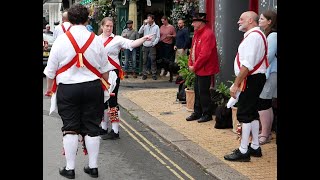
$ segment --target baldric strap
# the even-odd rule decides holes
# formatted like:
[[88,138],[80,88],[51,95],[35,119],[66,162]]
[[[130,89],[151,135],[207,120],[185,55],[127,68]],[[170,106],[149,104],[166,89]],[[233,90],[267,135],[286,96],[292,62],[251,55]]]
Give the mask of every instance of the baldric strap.
[[[86,66],[84,67],[86,67],[92,72],[99,77],[102,82],[102,84],[103,90],[108,89],[110,85],[110,84],[103,79],[101,73],[94,67],[89,63],[83,54],[92,42],[95,36],[94,32],[93,34],[92,32],[89,38],[82,48],[80,49],[77,43],[74,38],[70,32],[71,31],[67,31],[66,34],[73,46],[76,53],[76,54],[72,60],[67,64],[59,69],[56,73],[56,76],[64,72],[69,69],[69,68],[75,64],[78,68]],[[56,79],[55,77],[54,82],[52,89],[52,92],[55,93],[57,88]]]
[[64,33],[67,31],[69,31],[72,25],[70,23],[70,25],[67,30],[65,28],[63,24],[61,24],[62,29]]
[[[120,65],[115,61],[108,55],[108,59],[111,64],[119,70],[119,77],[121,80],[124,79],[124,73]],[[108,45],[106,44],[109,44],[113,38],[114,37],[109,37],[104,43],[104,47]]]
[[[269,65],[267,57],[268,48],[267,46],[267,42],[265,38],[261,32],[257,30],[255,30],[251,32],[242,40],[240,44],[241,44],[246,37],[253,32],[256,32],[260,34],[264,42],[265,50],[264,56],[262,58],[258,64],[254,66],[254,68],[250,71],[248,72],[247,76],[251,75],[253,73],[261,66],[264,61],[266,65],[267,68]],[[241,91],[244,91],[246,87],[246,77],[243,81],[242,83],[241,81],[240,87]],[[241,66],[239,58],[239,52],[237,52],[236,59],[239,70],[241,67]]]

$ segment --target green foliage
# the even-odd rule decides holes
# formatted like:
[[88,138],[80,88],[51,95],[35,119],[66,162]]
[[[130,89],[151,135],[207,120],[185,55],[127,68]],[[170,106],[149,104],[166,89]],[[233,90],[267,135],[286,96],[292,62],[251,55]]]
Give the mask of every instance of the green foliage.
[[[230,95],[230,86],[228,86],[222,82],[221,82],[212,93],[213,93],[212,101],[219,106],[226,106],[227,103],[231,96]],[[233,82],[231,81],[227,81],[232,84]]]
[[230,91],[229,87],[222,82],[217,86],[216,90],[220,93],[227,97],[228,98],[230,98]]
[[179,73],[183,78],[185,80],[185,84],[188,89],[192,89],[193,91],[194,87],[195,78],[195,74],[196,73],[189,71],[188,60],[188,56],[186,55],[180,55],[182,56],[178,56],[178,62],[177,62],[180,68]]

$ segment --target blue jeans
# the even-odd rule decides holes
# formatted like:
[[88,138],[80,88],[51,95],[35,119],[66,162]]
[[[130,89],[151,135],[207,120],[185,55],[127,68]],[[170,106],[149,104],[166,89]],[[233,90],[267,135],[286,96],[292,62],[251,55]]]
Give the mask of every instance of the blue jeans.
[[129,62],[131,57],[132,61],[132,72],[136,72],[136,49],[134,48],[131,52],[129,49],[125,49],[124,51],[125,55],[125,66],[124,68],[125,72],[128,72],[129,68]]

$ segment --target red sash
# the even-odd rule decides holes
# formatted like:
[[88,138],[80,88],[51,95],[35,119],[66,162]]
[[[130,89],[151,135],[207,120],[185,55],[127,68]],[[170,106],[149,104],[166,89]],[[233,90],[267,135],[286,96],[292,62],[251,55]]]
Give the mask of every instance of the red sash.
[[[124,73],[120,65],[109,56],[108,55],[108,59],[111,64],[119,70],[119,77],[121,80],[124,79]],[[110,42],[113,38],[114,37],[109,37],[107,41],[104,43],[104,48],[107,44],[111,43]]]
[[72,25],[70,24],[69,28],[66,30],[63,24],[61,24],[61,26],[63,30],[64,34],[67,30],[68,32],[69,30],[70,29]]
[[[261,60],[260,61],[252,70],[248,72],[247,76],[251,75],[253,73],[261,66],[264,61],[265,61],[266,67],[268,67],[269,66],[267,57],[267,53],[268,49],[267,46],[267,42],[265,38],[261,32],[257,30],[255,30],[251,32],[241,41],[240,45],[242,42],[250,33],[255,32],[259,33],[261,36],[264,42],[265,49],[265,53]],[[240,87],[241,91],[244,91],[246,86],[246,76],[245,79],[241,82]],[[239,56],[239,52],[237,52],[236,59],[239,70],[241,68],[240,63]]]
[[[101,73],[94,67],[88,62],[83,53],[84,53],[94,39],[95,35],[96,34],[92,33],[87,41],[81,49],[79,47],[71,33],[68,31],[65,33],[71,42],[75,50],[76,54],[72,60],[67,64],[59,69],[56,73],[56,75],[55,77],[61,73],[65,72],[68,69],[75,64],[78,68],[86,66],[89,70],[99,77],[102,82],[102,84],[103,90],[108,89],[110,84],[103,79]],[[56,77],[54,80],[54,83],[51,91],[54,93],[56,92],[57,86],[56,81]]]

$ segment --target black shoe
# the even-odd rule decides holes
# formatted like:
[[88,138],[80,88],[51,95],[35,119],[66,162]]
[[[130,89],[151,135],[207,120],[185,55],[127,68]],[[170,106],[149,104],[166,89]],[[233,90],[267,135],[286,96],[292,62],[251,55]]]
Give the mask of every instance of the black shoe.
[[147,75],[143,75],[142,78],[142,80],[146,80],[147,79]]
[[185,119],[188,121],[198,120],[201,116],[196,114],[197,113],[193,113],[188,117]]
[[65,177],[69,179],[75,179],[75,170],[66,170],[66,167],[61,168],[59,169],[59,173],[60,175]]
[[104,140],[110,139],[113,140],[121,138],[119,137],[119,133],[120,132],[116,133],[112,130],[107,134],[100,137]]
[[152,78],[153,80],[157,80],[157,76],[155,75],[153,75]]
[[257,149],[256,150],[251,147],[251,143],[249,143],[248,149],[250,156],[257,157],[261,157],[262,155],[261,147],[260,147]]
[[108,134],[108,130],[109,129],[105,130],[101,128],[100,131],[100,135],[103,135]]
[[201,117],[198,121],[198,123],[206,122],[214,119],[212,117],[211,115],[205,115]]
[[224,156],[225,161],[226,160],[233,161],[245,162],[249,162],[250,161],[250,157],[249,150],[244,154],[241,153],[241,152],[238,148],[236,149],[230,154]]
[[90,174],[88,175],[94,178],[97,178],[98,176],[98,168],[89,168],[89,166],[85,166],[84,168],[84,172],[88,174]]

